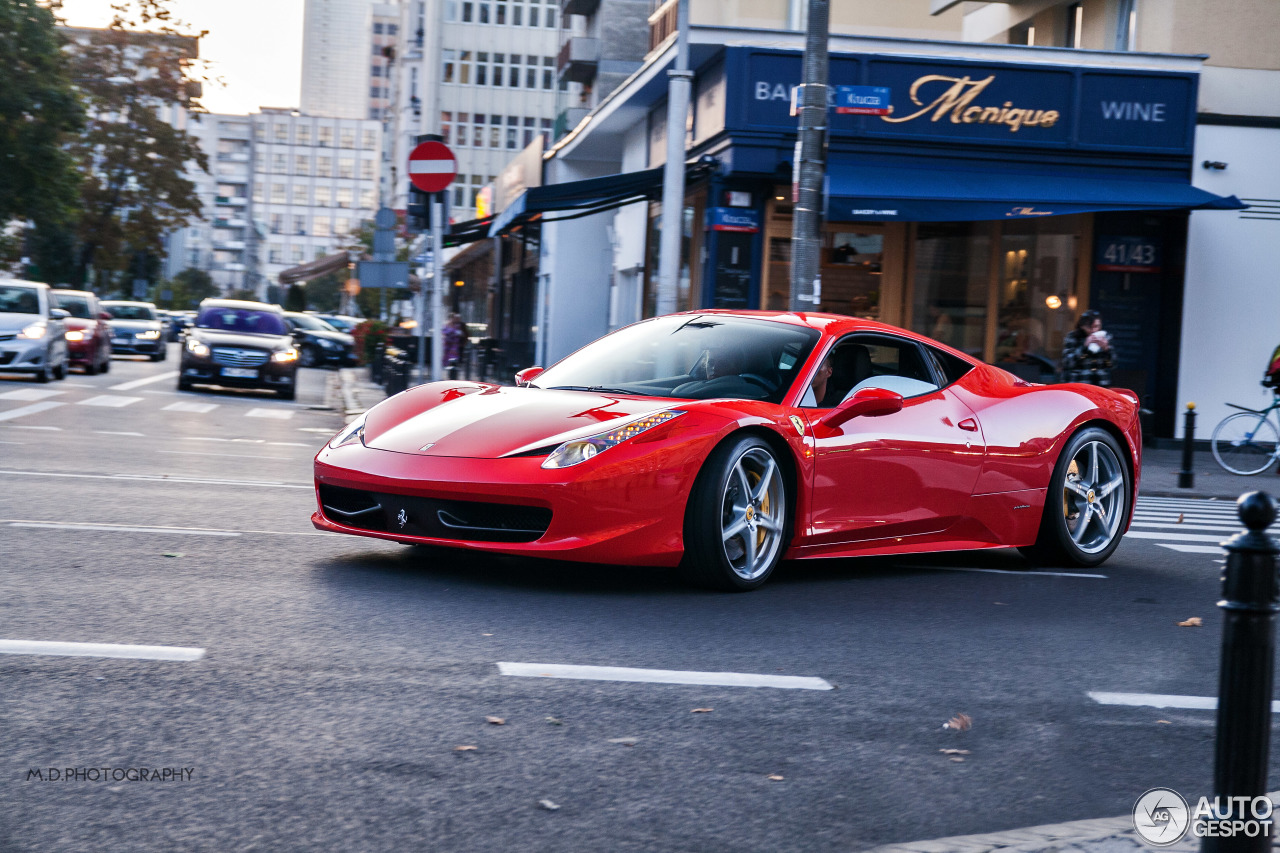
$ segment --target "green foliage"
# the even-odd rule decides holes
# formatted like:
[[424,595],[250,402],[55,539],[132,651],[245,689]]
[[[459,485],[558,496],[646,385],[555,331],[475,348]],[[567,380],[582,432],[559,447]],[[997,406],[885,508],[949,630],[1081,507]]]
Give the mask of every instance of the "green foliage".
[[[203,299],[220,296],[220,290],[207,272],[194,268],[187,268],[178,273],[170,281],[163,283],[155,288],[155,301],[158,307],[176,310],[195,310]],[[171,298],[167,300],[159,299],[159,293],[166,289],[171,292]]]
[[368,320],[355,327],[352,331],[355,342],[356,351],[360,359],[360,364],[370,364],[376,359],[378,346],[386,343],[390,327],[386,323],[376,320]]
[[306,310],[306,295],[303,287],[297,284],[293,284],[288,287],[283,307],[287,311],[298,312],[302,312]]
[[168,6],[173,0],[130,0],[114,7],[117,15],[109,28],[73,38],[68,52],[74,80],[89,111],[84,131],[72,138],[69,150],[81,166],[80,215],[78,226],[77,280],[84,282],[90,268],[125,273],[139,256],[164,257],[163,235],[201,217],[201,205],[193,183],[183,175],[191,163],[207,171],[208,163],[195,138],[168,121],[177,110],[199,111],[194,65],[198,35],[187,34],[171,17]]
[[342,297],[342,290],[346,281],[346,273],[328,273],[307,283],[305,290],[306,301],[308,309],[324,312],[338,312]]
[[226,298],[235,300],[254,301],[259,301],[255,291],[248,289],[237,289],[228,294]]

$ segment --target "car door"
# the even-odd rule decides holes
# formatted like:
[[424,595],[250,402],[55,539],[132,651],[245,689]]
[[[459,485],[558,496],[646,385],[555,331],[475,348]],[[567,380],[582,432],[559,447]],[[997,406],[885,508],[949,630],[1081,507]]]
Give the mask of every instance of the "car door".
[[[945,386],[946,380],[918,342],[890,335],[855,334],[838,341],[832,349],[834,395],[826,395],[826,406],[865,387],[881,387],[904,394],[904,405],[900,412],[876,417],[857,417],[833,430],[819,428],[814,431],[814,471],[809,536],[813,544],[912,536],[944,530],[965,514],[973,488],[982,469],[985,453],[981,429],[974,412]],[[809,409],[810,422],[814,425],[827,409]],[[852,351],[859,357],[845,358]]]

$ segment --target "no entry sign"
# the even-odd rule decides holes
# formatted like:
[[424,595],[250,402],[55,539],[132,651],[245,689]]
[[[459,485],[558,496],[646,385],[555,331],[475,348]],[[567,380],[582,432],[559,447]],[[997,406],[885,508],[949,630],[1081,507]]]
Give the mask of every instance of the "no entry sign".
[[409,155],[408,171],[411,182],[419,189],[425,192],[438,192],[447,188],[452,182],[457,172],[456,158],[445,144],[435,141],[428,141],[417,145]]

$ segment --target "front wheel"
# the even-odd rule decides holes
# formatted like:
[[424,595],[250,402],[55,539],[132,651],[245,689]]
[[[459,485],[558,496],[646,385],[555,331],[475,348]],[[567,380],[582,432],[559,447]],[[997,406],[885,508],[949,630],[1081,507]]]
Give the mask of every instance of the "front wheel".
[[302,347],[300,358],[300,366],[311,368],[316,366],[319,362],[319,358],[315,349],[309,346]]
[[1131,511],[1132,489],[1129,470],[1123,459],[1124,451],[1113,436],[1099,428],[1086,428],[1070,438],[1058,460],[1050,482],[1038,537],[1034,545],[1020,550],[1031,560],[1039,565],[1090,567],[1099,565],[1112,554],[1120,542]]
[[772,448],[760,438],[748,436],[722,443],[708,458],[691,491],[685,522],[685,555],[682,570],[695,584],[728,591],[745,591],[757,588],[765,582],[781,559],[789,528],[789,507],[785,474]]
[[1238,475],[1253,475],[1263,472],[1275,461],[1280,437],[1275,427],[1266,415],[1249,412],[1241,412],[1227,416],[1216,426],[1211,439],[1211,447],[1214,458],[1225,470]]

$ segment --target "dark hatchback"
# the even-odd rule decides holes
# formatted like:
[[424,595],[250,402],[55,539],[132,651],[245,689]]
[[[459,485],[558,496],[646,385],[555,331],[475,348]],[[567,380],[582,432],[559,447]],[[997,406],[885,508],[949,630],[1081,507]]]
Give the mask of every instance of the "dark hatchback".
[[178,390],[189,390],[196,384],[275,390],[282,398],[292,400],[296,395],[296,377],[299,355],[282,310],[276,305],[237,300],[207,299],[202,302],[193,325],[187,329],[182,351]]
[[354,337],[337,329],[317,316],[296,312],[285,312],[285,318],[291,329],[300,352],[300,364],[305,367],[338,366],[355,366],[357,362]]

